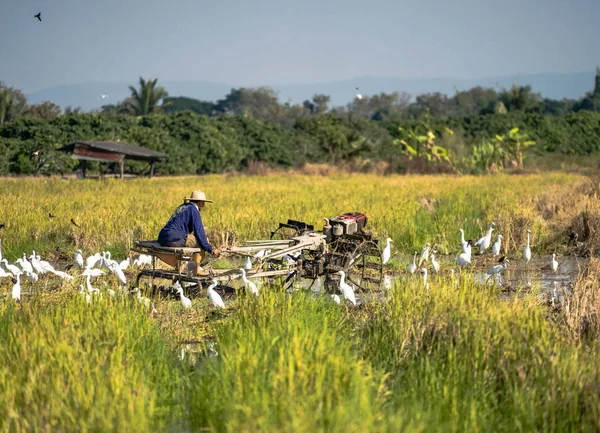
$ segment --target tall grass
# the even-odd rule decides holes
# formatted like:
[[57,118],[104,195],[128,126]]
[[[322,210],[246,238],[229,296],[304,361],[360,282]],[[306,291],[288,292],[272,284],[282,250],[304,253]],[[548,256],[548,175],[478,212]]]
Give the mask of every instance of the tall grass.
[[[105,298],[87,305],[69,282],[52,292],[41,289],[49,280],[22,283],[27,290],[20,305],[6,299],[11,284],[0,282],[0,432],[60,431],[367,432],[551,432],[600,430],[600,358],[598,336],[597,261],[593,260],[575,286],[564,317],[548,310],[533,293],[503,300],[492,286],[481,287],[468,272],[432,277],[427,291],[416,277],[398,281],[392,289],[357,307],[336,304],[327,296],[283,292],[277,287],[262,286],[260,298],[241,296],[217,313],[205,299],[195,299],[193,309],[183,311],[174,300],[154,299],[159,314],[155,317],[130,299]],[[511,250],[521,246],[525,228],[532,228],[534,252],[559,250],[572,221],[580,221],[594,240],[595,224],[588,214],[593,207],[586,179],[572,174],[476,177],[338,175],[329,177],[279,175],[263,177],[221,176],[121,181],[1,180],[0,205],[4,254],[12,258],[32,249],[49,255],[58,247],[69,253],[79,247],[86,254],[107,249],[124,256],[134,240],[154,238],[176,205],[193,189],[202,188],[216,202],[206,207],[203,217],[215,244],[265,236],[281,222],[291,218],[319,225],[323,217],[347,211],[363,211],[369,218],[368,226],[382,238],[388,235],[395,239],[395,252],[409,253],[430,241],[449,251],[455,248],[458,227],[464,227],[468,237],[476,237],[494,220]],[[197,363],[178,360],[181,339],[203,341],[207,335],[214,339],[217,356],[201,356]],[[82,227],[71,225],[71,217]]]
[[127,431],[132,432],[162,431],[175,420],[182,420],[182,378],[177,369],[176,358],[152,321],[133,303],[115,301],[111,299],[87,305],[81,297],[69,293],[51,302],[41,296],[29,298],[19,306],[9,301],[0,303],[0,413],[0,431],[13,432]]
[[[396,249],[408,253],[434,240],[442,251],[454,250],[458,228],[464,227],[467,237],[477,238],[486,230],[490,221],[497,222],[497,233],[505,233],[505,243],[512,248],[520,245],[526,226],[533,230],[534,253],[554,246],[557,235],[564,236],[569,217],[562,218],[560,227],[552,224],[557,215],[546,212],[556,204],[563,206],[567,197],[582,198],[577,188],[590,182],[580,175],[554,173],[540,175],[473,177],[433,176],[381,176],[357,174],[326,177],[302,175],[244,176],[217,176],[120,180],[0,179],[0,220],[7,226],[1,234],[5,253],[10,257],[32,249],[44,253],[52,252],[58,247],[70,253],[80,247],[86,254],[109,248],[116,256],[123,256],[137,239],[154,239],[176,206],[194,189],[202,188],[215,202],[204,207],[203,218],[212,242],[218,245],[228,242],[269,237],[270,231],[289,218],[308,222],[320,228],[325,218],[349,211],[364,212],[369,219],[368,227],[381,237],[392,236]],[[574,214],[580,206],[575,200],[563,213]],[[70,223],[71,217],[82,228],[78,228]]]

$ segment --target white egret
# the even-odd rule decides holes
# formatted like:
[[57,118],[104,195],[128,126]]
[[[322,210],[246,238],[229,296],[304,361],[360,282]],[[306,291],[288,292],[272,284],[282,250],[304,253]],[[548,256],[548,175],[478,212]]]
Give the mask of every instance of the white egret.
[[422,276],[423,285],[428,291],[429,289],[429,287],[427,279],[428,273],[427,269],[425,268],[421,268],[420,271],[421,276]]
[[440,268],[440,264],[436,261],[435,257],[435,253],[432,252],[430,258],[431,256],[431,261],[432,267],[435,273],[439,273]]
[[20,277],[21,273],[20,272],[15,275],[16,281],[17,282],[13,285],[11,295],[12,293],[12,298],[16,301],[20,301],[21,297],[21,290]]
[[493,245],[492,246],[492,256],[495,257],[499,256],[501,249],[501,244],[503,236],[500,233],[497,237],[497,239]]
[[85,268],[91,269],[95,267],[98,263],[102,261],[103,257],[99,252],[89,257],[86,260]]
[[0,278],[7,277],[13,276],[12,275],[12,274],[8,272],[6,272],[1,266],[0,269]]
[[209,298],[215,307],[224,308],[225,308],[224,302],[223,301],[221,297],[214,289],[217,285],[218,284],[216,280],[212,280],[212,281],[207,290]]
[[269,249],[265,249],[258,251],[254,256],[254,258],[263,258],[267,256],[271,253],[271,250]]
[[25,253],[23,253],[23,257],[18,259],[17,260],[21,267],[25,273],[33,273],[34,271],[32,264],[28,261]]
[[551,269],[553,273],[557,273],[559,264],[558,263],[556,259],[556,255],[554,252],[552,255],[551,263],[550,261],[551,267]]
[[414,274],[416,271],[417,270],[416,257],[418,253],[416,251],[414,254],[412,263],[411,263],[407,266],[407,270],[410,274]]
[[7,271],[8,271],[14,276],[15,276],[22,273],[22,270],[18,267],[12,264],[9,264],[7,260],[6,259],[2,259],[1,263],[4,263],[4,265]]
[[81,275],[81,276],[85,276],[98,277],[105,274],[105,271],[101,270],[103,269],[93,268],[86,268],[82,274]]
[[486,275],[490,276],[494,275],[499,274],[504,271],[507,267],[507,263],[508,265],[509,261],[507,258],[502,264],[496,265],[489,269],[486,273]]
[[192,307],[192,303],[191,299],[190,299],[184,295],[183,289],[180,284],[177,287],[178,294],[179,293],[181,304],[184,309],[188,309]]
[[82,250],[78,249],[74,255],[74,261],[80,269],[83,269],[84,267],[84,259],[82,254]]
[[115,275],[121,284],[126,285],[127,283],[123,270],[120,268],[118,263],[113,261],[114,262],[110,262],[109,267],[108,265],[110,271]]
[[382,254],[382,264],[386,264],[389,260],[391,256],[391,244],[393,241],[389,236],[386,240],[386,246],[383,251]]
[[490,246],[491,242],[492,233],[494,229],[495,223],[491,222],[488,230],[486,234],[477,241],[474,245],[478,247],[478,253],[480,254],[484,252]]
[[331,294],[330,296],[332,300],[338,304],[341,304],[341,300],[339,296],[340,295],[335,294]]
[[134,260],[133,265],[139,267],[145,265],[151,265],[152,263],[152,256],[145,254],[140,254],[137,259]]
[[29,258],[34,269],[36,273],[40,274],[44,274],[46,272],[41,265],[39,261],[35,255],[35,251],[33,251]]
[[100,292],[100,290],[96,288],[93,288],[91,284],[91,276],[89,275],[87,275],[86,282],[87,289],[90,295],[91,294],[99,294]]
[[128,256],[127,259],[126,259],[122,261],[118,264],[119,269],[123,271],[127,269],[128,268],[130,264],[130,260]]
[[353,288],[349,284],[345,282],[345,272],[343,271],[338,271],[339,276],[340,274],[340,279],[339,288],[344,298],[351,302],[352,304],[356,305],[356,299],[355,294]]
[[461,246],[464,252],[466,252],[467,242],[465,239],[464,233],[464,229],[460,228],[459,231],[461,235],[461,241],[460,239],[461,245]]
[[357,91],[356,96],[357,99],[361,100],[363,96],[360,93],[359,87],[355,87],[356,91]]
[[530,230],[527,230],[527,236],[526,245],[524,249],[523,250],[523,259],[527,262],[529,262],[531,259],[530,239]]
[[429,256],[431,247],[431,244],[429,243],[425,243],[427,244],[423,247],[419,261],[419,265],[420,264],[427,262],[429,260]]
[[242,279],[246,288],[250,290],[251,293],[257,296],[259,295],[259,291],[255,283],[251,281],[246,277],[246,274],[245,269],[241,268],[239,269],[242,275]]

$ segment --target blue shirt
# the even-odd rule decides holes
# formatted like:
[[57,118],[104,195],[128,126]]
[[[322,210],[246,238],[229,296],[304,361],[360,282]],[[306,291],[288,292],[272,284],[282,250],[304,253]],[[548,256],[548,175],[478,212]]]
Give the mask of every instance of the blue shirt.
[[186,203],[178,207],[174,212],[165,226],[161,230],[158,237],[158,242],[172,242],[185,241],[188,234],[193,233],[199,246],[204,250],[208,252],[212,252],[213,248],[209,243],[206,237],[200,213],[196,206],[192,203]]

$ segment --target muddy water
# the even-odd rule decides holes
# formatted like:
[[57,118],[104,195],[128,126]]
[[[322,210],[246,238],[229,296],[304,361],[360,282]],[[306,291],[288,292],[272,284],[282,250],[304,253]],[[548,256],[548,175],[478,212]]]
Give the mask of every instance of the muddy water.
[[[512,296],[517,290],[524,290],[536,288],[540,289],[540,296],[550,300],[554,298],[562,298],[571,292],[573,285],[579,274],[584,268],[588,259],[574,256],[562,256],[557,258],[559,265],[557,273],[553,273],[550,267],[551,255],[546,256],[534,256],[528,264],[522,259],[510,259],[506,270],[497,278],[486,275],[487,270],[499,263],[490,257],[486,256],[481,257],[473,256],[473,266],[470,268],[474,275],[475,280],[481,284],[494,284],[508,296]],[[418,274],[410,275],[405,271],[394,274],[385,274],[381,293],[357,293],[357,299],[365,301],[380,297],[385,290],[393,287],[394,283],[408,279],[421,278]],[[312,280],[301,280],[295,284],[294,289],[310,289],[316,295],[320,293],[321,284],[317,281],[311,286]],[[453,268],[456,272],[458,267],[450,257],[445,260],[440,260],[442,273],[448,276]],[[431,285],[435,284],[436,275],[431,273],[431,264],[425,264],[430,273],[429,280]]]

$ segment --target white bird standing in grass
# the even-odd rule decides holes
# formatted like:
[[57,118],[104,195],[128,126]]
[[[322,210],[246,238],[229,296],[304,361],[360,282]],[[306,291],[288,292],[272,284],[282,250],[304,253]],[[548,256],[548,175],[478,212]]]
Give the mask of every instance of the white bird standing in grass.
[[531,259],[530,239],[530,230],[527,230],[527,236],[526,245],[524,249],[523,250],[523,259],[528,263]]
[[386,264],[389,260],[391,256],[391,244],[393,241],[392,239],[388,237],[386,241],[386,246],[383,251],[382,254],[382,264]]
[[436,261],[435,257],[435,253],[432,252],[430,258],[431,256],[431,261],[432,267],[434,271],[436,274],[439,273],[440,268],[440,264]]
[[416,257],[418,253],[416,251],[414,254],[412,263],[411,263],[407,266],[407,270],[410,274],[414,274],[416,271],[417,270]]
[[15,275],[16,281],[17,282],[13,285],[11,295],[12,295],[12,299],[16,301],[20,301],[21,297],[21,290],[20,277],[21,273],[20,272]]
[[45,273],[46,272],[41,265],[35,254],[35,251],[32,251],[32,253],[29,257],[30,260],[33,268],[34,268],[36,273],[41,275]]
[[181,285],[179,283],[177,286],[177,290],[179,294],[181,304],[184,309],[187,309],[191,308],[192,303],[191,299],[190,299],[184,295],[183,289]]
[[134,266],[139,267],[145,265],[151,265],[152,263],[152,256],[144,254],[140,254],[137,259],[134,260],[133,265]]
[[118,264],[119,269],[123,271],[127,269],[128,268],[130,264],[130,260],[128,256],[127,259],[126,259],[122,261]]
[[123,270],[120,268],[118,263],[113,261],[112,263],[111,261],[108,267],[111,272],[115,275],[121,284],[126,285],[127,282]]
[[478,247],[478,253],[481,254],[490,246],[491,242],[492,233],[494,229],[495,223],[491,222],[488,230],[486,234],[477,241],[474,245]]
[[102,261],[103,257],[100,253],[93,254],[95,255],[90,256],[86,259],[86,263],[85,267],[89,269],[91,269],[95,267],[98,263]]
[[81,269],[85,268],[84,267],[84,259],[82,254],[82,250],[78,249],[74,255],[74,261],[77,266]]
[[343,271],[339,271],[338,274],[340,275],[340,279],[339,288],[344,298],[351,302],[352,304],[356,305],[356,299],[355,294],[353,289],[349,284],[345,282],[345,272]]
[[28,261],[25,253],[23,253],[23,257],[18,259],[17,260],[21,267],[25,273],[33,273],[34,271],[32,264]]
[[246,273],[244,269],[242,268],[239,269],[242,275],[242,279],[246,288],[253,294],[257,296],[259,295],[259,291],[255,283],[251,281],[246,277]]
[[420,273],[422,276],[423,285],[427,291],[428,289],[429,291],[429,287],[427,279],[428,273],[427,269],[426,268],[422,268],[420,269]]
[[428,261],[431,247],[431,244],[429,243],[425,243],[427,244],[423,247],[419,261],[419,265],[420,265]]
[[497,237],[497,239],[493,245],[492,246],[492,256],[495,257],[499,256],[500,255],[501,247],[501,242],[503,237],[500,233]]
[[461,244],[461,248],[462,248],[464,252],[466,252],[467,242],[465,239],[464,233],[464,229],[460,228],[459,231],[461,235],[461,241],[460,239]]
[[486,272],[487,278],[488,279],[493,276],[495,280],[497,275],[499,275],[504,271],[505,271],[509,262],[509,260],[504,260],[503,264],[496,265],[491,268]]
[[556,259],[556,254],[554,253],[553,252],[551,261],[550,263],[552,272],[555,273],[557,273],[559,264],[558,263]]
[[224,302],[223,301],[221,297],[214,289],[217,285],[218,284],[216,280],[212,280],[211,284],[209,285],[207,290],[208,292],[208,296],[211,301],[215,307],[221,308],[225,308]]
[[341,300],[339,296],[340,295],[335,294],[331,294],[330,296],[332,300],[338,304],[341,304]]
[[15,276],[22,273],[22,270],[20,269],[16,266],[12,264],[9,264],[7,260],[6,259],[2,259],[1,263],[4,263],[4,265],[8,272],[9,272],[14,276]]
[[455,259],[454,259],[457,264],[461,267],[463,267],[471,264],[471,246],[467,241],[466,243],[463,247],[463,252]]

